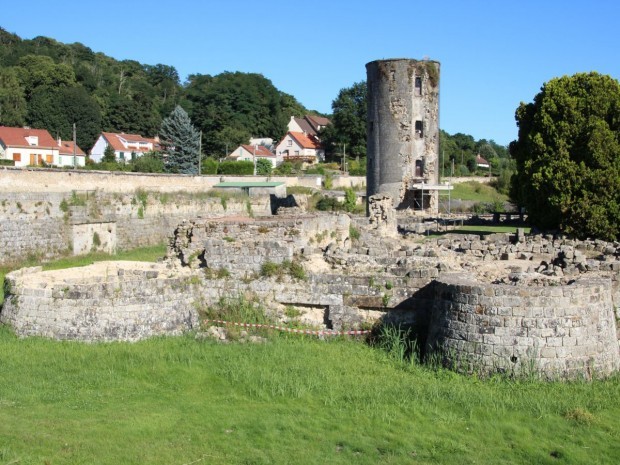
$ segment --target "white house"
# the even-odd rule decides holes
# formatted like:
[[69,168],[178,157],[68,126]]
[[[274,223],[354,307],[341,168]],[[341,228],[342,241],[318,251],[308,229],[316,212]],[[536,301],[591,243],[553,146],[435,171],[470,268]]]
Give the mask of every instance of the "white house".
[[20,166],[39,165],[44,163],[52,165],[58,164],[59,147],[47,130],[41,129],[19,128],[0,126],[0,158],[13,161],[15,166]]
[[161,150],[161,146],[158,138],[146,138],[136,134],[114,133],[102,132],[98,138],[90,152],[91,159],[96,162],[101,162],[108,144],[114,149],[116,161],[121,162],[132,161],[148,152]]
[[59,157],[58,166],[69,166],[84,167],[85,165],[86,155],[82,149],[71,141],[63,141],[59,138],[57,142],[59,149]]
[[252,161],[260,159],[264,159],[269,160],[274,169],[282,160],[282,158],[273,153],[266,147],[262,145],[241,145],[230,154],[228,158],[238,161]]
[[301,161],[307,163],[316,163],[324,160],[325,152],[317,138],[302,132],[289,131],[276,147],[276,155],[286,161]]

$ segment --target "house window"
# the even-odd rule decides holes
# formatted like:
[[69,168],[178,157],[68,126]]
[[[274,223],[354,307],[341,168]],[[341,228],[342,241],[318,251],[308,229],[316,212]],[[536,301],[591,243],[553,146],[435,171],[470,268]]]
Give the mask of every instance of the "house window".
[[14,153],[13,156],[13,161],[17,162],[21,162],[21,153]]
[[288,139],[290,140],[287,140],[287,146],[290,146],[288,147],[292,146],[292,140]]
[[422,94],[422,81],[421,77],[416,77],[415,80],[415,95],[421,96]]
[[300,151],[298,150],[297,150],[294,152],[295,156],[299,156],[300,155]]
[[125,156],[124,152],[120,152],[119,155],[119,159],[121,160],[125,160]]
[[131,155],[131,160],[134,161],[136,160],[137,156],[135,152],[132,152]]
[[421,120],[417,120],[415,123],[415,132],[418,137],[421,138],[423,137],[423,123]]
[[53,155],[46,155],[46,163],[49,164],[53,164]]

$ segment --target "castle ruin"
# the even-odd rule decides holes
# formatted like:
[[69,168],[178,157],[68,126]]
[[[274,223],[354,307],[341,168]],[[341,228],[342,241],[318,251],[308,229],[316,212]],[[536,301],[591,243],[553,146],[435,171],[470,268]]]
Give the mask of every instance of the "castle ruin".
[[440,62],[427,60],[390,59],[373,61],[366,65],[368,93],[367,134],[367,191],[369,196],[378,193],[386,193],[392,197],[394,208],[403,213],[435,215],[438,211],[439,170],[439,88]]

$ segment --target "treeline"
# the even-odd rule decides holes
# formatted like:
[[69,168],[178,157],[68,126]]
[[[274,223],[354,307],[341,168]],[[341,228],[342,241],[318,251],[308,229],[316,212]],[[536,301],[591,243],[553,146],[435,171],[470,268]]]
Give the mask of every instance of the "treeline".
[[203,132],[203,152],[218,157],[225,155],[227,149],[231,151],[241,143],[247,143],[250,137],[270,137],[277,140],[284,136],[290,116],[310,113],[294,97],[278,90],[270,81],[260,74],[225,72],[216,76],[192,74],[182,84],[176,68],[164,64],[148,65],[132,60],[118,60],[94,51],[80,43],[64,44],[45,36],[25,40],[0,28],[0,125],[45,128],[54,136],[67,140],[72,139],[72,125],[76,124],[78,146],[88,151],[101,131],[135,133],[148,137],[156,136],[163,120],[179,104],[187,111],[195,127]]

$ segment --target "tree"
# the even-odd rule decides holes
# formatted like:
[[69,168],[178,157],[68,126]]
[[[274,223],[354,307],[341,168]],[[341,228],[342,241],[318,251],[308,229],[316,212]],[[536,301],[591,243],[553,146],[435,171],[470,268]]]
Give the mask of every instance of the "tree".
[[517,171],[512,180],[511,196],[518,204],[526,207],[532,223],[541,228],[559,228],[577,237],[596,237],[608,240],[617,240],[620,236],[620,83],[611,77],[592,72],[556,78],[544,84],[532,103],[521,103],[515,113],[519,131],[518,140],[511,143],[510,152],[516,161]]
[[292,115],[288,112],[301,107],[294,98],[279,91],[270,81],[260,74],[235,72],[225,72],[216,76],[202,75],[191,75],[185,88],[184,97],[187,102],[188,112],[205,135],[204,143],[207,154],[224,154],[226,143],[231,143],[234,149],[233,139],[238,142],[247,143],[250,135],[257,137],[269,137],[275,140],[281,139],[286,132],[287,123]]
[[272,172],[273,167],[272,162],[268,160],[263,158],[258,158],[256,161],[256,174],[259,175],[270,175]]
[[198,162],[200,141],[200,137],[199,133],[193,125],[186,111],[180,106],[176,106],[169,117],[165,118],[161,125],[160,136],[163,144],[164,150],[167,155],[166,166],[167,171],[175,173],[190,174],[196,174],[198,171]]
[[108,163],[112,163],[116,162],[116,156],[114,148],[109,144],[107,144],[105,149],[103,155],[101,162]]
[[331,120],[332,124],[325,127],[321,132],[320,137],[328,153],[341,152],[343,144],[346,144],[346,153],[354,157],[366,157],[367,98],[367,88],[366,81],[354,83],[351,87],[341,89],[337,97],[332,103],[333,116]]
[[101,116],[99,107],[93,98],[89,96],[86,90],[81,87],[66,87],[58,89],[51,89],[46,86],[41,86],[34,91],[30,100],[27,121],[31,126],[47,129],[52,135],[60,137],[65,140],[72,140],[73,124],[76,123],[78,146],[86,150],[92,146],[100,131],[101,125]]
[[26,113],[27,109],[23,86],[20,85],[17,73],[14,68],[0,68],[0,125],[11,126],[23,126],[25,121]]

